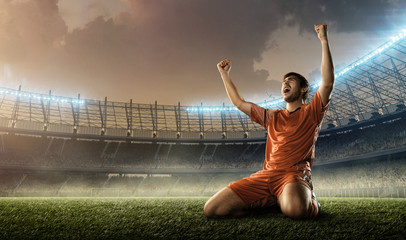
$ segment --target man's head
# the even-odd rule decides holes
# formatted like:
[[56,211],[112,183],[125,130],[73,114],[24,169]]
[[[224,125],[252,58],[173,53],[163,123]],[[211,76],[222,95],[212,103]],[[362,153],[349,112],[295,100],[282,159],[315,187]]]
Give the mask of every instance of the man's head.
[[283,80],[282,88],[281,90],[283,99],[287,102],[293,102],[301,98],[304,102],[308,98],[309,92],[309,85],[307,80],[301,75],[297,73],[293,72],[288,72],[290,73],[285,74]]

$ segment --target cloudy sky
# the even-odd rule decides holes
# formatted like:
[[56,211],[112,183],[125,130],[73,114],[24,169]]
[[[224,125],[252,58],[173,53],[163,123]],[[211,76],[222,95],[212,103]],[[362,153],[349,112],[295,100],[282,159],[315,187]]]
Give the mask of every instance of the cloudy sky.
[[0,0],[0,86],[14,88],[22,85],[22,90],[45,93],[52,89],[52,94],[73,97],[80,93],[82,98],[102,99],[106,96],[113,101],[132,101],[142,103],[175,104],[180,101],[182,105],[195,105],[202,102],[206,105],[230,104],[216,66],[217,62],[225,58],[232,59],[231,77],[245,100],[256,102],[280,96],[281,77],[288,71],[296,71],[303,74],[311,82],[319,80],[320,73],[321,47],[313,28],[314,24],[325,23],[329,24],[329,39],[336,71],[372,50],[406,27],[406,0],[340,0],[335,1],[307,0],[120,0]]

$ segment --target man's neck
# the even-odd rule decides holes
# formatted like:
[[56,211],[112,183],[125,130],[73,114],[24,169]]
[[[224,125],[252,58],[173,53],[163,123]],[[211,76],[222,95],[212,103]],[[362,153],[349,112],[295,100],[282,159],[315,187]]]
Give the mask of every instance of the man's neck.
[[290,111],[288,112],[292,112],[294,111],[298,108],[302,106],[300,105],[304,105],[303,104],[301,100],[297,100],[299,101],[291,102],[286,104],[286,110]]

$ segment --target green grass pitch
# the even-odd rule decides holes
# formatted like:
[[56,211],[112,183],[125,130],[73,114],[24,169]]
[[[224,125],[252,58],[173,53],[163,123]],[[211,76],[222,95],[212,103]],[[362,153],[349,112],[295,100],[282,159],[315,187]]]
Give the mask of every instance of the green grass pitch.
[[306,220],[294,221],[285,217],[280,213],[264,214],[235,219],[207,220],[203,214],[203,205],[208,198],[0,198],[0,239],[174,239],[311,239],[406,239],[406,199],[319,198],[323,208],[322,214],[315,220]]

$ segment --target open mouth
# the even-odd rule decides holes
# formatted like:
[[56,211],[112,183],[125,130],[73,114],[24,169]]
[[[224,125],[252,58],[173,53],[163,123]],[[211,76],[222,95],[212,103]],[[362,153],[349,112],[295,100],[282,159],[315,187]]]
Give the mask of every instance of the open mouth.
[[286,93],[290,92],[290,89],[286,88],[283,90],[283,93]]

